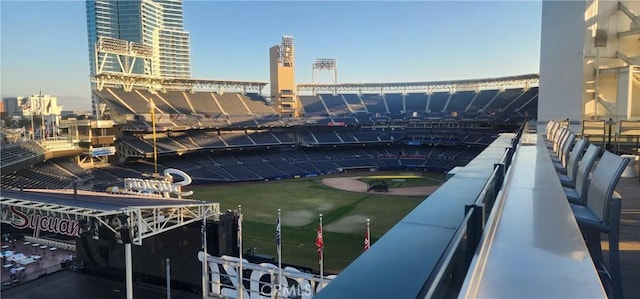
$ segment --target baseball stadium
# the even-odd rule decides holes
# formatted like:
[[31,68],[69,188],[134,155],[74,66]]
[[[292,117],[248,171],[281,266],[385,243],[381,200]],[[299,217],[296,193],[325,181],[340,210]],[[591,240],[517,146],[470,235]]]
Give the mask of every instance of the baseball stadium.
[[[63,280],[95,279],[94,288],[114,295],[108,298],[158,297],[172,294],[179,298],[312,298],[353,298],[357,293],[369,298],[373,291],[363,291],[368,271],[410,276],[406,290],[372,288],[382,297],[447,298],[460,295],[475,297],[485,281],[469,280],[478,262],[472,253],[488,247],[480,236],[499,226],[494,218],[507,211],[511,192],[528,145],[546,136],[552,144],[562,137],[550,134],[551,129],[580,125],[583,134],[606,149],[634,149],[632,139],[611,138],[611,124],[602,123],[602,132],[584,131],[590,125],[576,119],[540,117],[540,109],[550,110],[538,100],[542,75],[526,74],[503,77],[442,81],[370,83],[339,83],[337,59],[319,58],[312,64],[313,82],[295,83],[296,47],[294,36],[275,37],[269,52],[269,81],[212,80],[161,75],[155,67],[157,56],[150,45],[99,35],[92,46],[92,116],[69,116],[59,120],[57,137],[23,140],[3,130],[1,172],[2,248],[26,254],[17,280],[3,271],[3,294],[16,299],[33,280],[50,287],[54,275],[68,274]],[[621,295],[615,273],[607,279],[593,268],[591,280],[605,294]],[[445,232],[406,227],[422,221]],[[401,255],[422,256],[429,262],[399,261]],[[316,77],[326,71],[334,81],[320,84]],[[416,238],[410,249],[401,249],[405,238]],[[427,270],[413,272],[412,262]],[[488,293],[512,298],[516,293]],[[588,253],[583,242],[576,254]]]
[[[62,139],[24,142],[3,147],[2,189],[74,189],[109,192],[115,187],[123,190],[125,178],[151,178],[167,169],[179,169],[192,178],[188,189],[193,191],[193,198],[219,203],[221,210],[235,210],[241,204],[245,215],[245,246],[263,255],[276,256],[273,235],[277,208],[283,210],[283,262],[319,271],[313,242],[318,214],[324,214],[325,266],[327,273],[338,273],[362,252],[362,241],[367,219],[371,220],[372,243],[427,197],[437,186],[446,180],[446,173],[469,162],[503,132],[514,132],[523,122],[537,115],[537,75],[459,81],[343,84],[294,84],[291,74],[295,71],[293,37],[284,36],[281,44],[271,48],[272,70],[271,97],[262,96],[267,82],[243,82],[184,79],[161,80],[123,73],[105,73],[95,76],[94,100],[100,109],[100,119],[63,119],[60,123]],[[96,56],[107,60],[131,46],[122,41],[102,38],[96,46]],[[367,190],[367,178],[384,180],[393,185],[387,194]],[[316,65],[319,71],[337,71],[335,59],[318,59]],[[120,43],[123,49],[113,48]]]

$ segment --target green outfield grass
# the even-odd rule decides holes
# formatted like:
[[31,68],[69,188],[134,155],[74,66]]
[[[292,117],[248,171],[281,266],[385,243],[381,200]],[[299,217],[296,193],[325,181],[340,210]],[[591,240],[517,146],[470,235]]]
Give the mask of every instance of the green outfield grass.
[[[319,269],[318,255],[314,244],[320,213],[324,214],[323,219],[325,250],[325,272],[330,273],[338,273],[362,253],[366,220],[371,219],[371,235],[374,242],[426,198],[424,197],[393,196],[376,193],[363,193],[340,191],[324,185],[321,181],[322,177],[278,181],[229,184],[194,188],[192,198],[220,203],[221,211],[234,210],[241,204],[244,217],[243,228],[244,249],[256,247],[258,253],[276,256],[275,235],[275,225],[278,208],[282,210],[282,262]],[[395,174],[386,174],[391,177]]]

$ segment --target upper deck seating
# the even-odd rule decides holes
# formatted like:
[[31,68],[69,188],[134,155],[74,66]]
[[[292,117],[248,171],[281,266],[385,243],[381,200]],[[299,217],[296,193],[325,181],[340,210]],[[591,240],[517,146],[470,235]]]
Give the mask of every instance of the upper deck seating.
[[335,115],[342,115],[350,113],[350,111],[341,95],[325,94],[320,94],[319,96],[323,101],[328,109],[330,114]]
[[360,96],[357,94],[341,94],[342,97],[347,104],[350,111],[354,113],[361,112],[367,112],[367,108],[365,104],[361,101]]
[[406,113],[410,114],[413,112],[417,112],[422,115],[427,109],[427,101],[428,99],[426,94],[422,93],[409,93],[405,95],[405,99]]
[[193,93],[184,93],[185,98],[189,101],[196,112],[202,114],[211,116],[216,117],[222,114],[222,110],[214,99],[213,97],[213,93],[207,92],[197,92]]
[[325,116],[329,114],[322,102],[319,96],[298,96],[300,102],[303,106],[304,111],[306,115],[311,116]]
[[128,114],[135,113],[135,111],[129,107],[124,104],[122,99],[121,99],[116,95],[109,91],[109,87],[100,91],[98,90],[93,90],[93,93],[109,106],[110,108],[114,110],[120,114]]
[[145,110],[141,110],[140,113],[150,113],[149,101],[153,100],[156,108],[156,113],[169,114],[180,114],[179,110],[178,110],[169,102],[165,99],[159,94],[153,94],[147,90],[139,89],[134,89],[130,94],[135,94],[140,98],[144,100],[145,106]]
[[401,94],[390,93],[384,95],[384,98],[387,104],[389,110],[389,114],[394,115],[401,115],[405,113],[404,109],[404,96]]
[[479,112],[497,96],[498,92],[497,90],[482,90],[469,105],[467,109],[465,110],[468,112],[472,112],[476,113]]
[[244,95],[240,94],[240,96],[251,113],[256,115],[265,116],[275,115],[275,112],[272,107],[268,104],[263,96],[258,94],[252,93],[248,93]]
[[455,112],[459,113],[465,111],[467,107],[478,94],[474,91],[459,91],[461,92],[454,93],[451,97],[447,106],[444,108],[447,113]]
[[532,87],[525,91],[524,91],[513,100],[506,105],[502,108],[503,112],[511,113],[520,110],[520,108],[528,103],[533,100],[537,96],[538,92],[538,87]]
[[428,109],[430,114],[437,114],[442,113],[445,107],[447,101],[450,95],[448,92],[436,92],[438,93],[433,93],[430,97],[429,101],[429,105]]
[[216,97],[218,103],[221,107],[222,111],[229,115],[235,116],[250,115],[249,111],[241,99],[240,94],[236,93],[225,93],[221,95],[219,94],[215,94],[215,99]]
[[149,103],[147,99],[142,97],[137,93],[135,91],[128,92],[122,89],[116,88],[105,88],[106,91],[111,94],[112,98],[119,102],[121,104],[130,107],[132,112],[144,114],[150,113]]
[[193,114],[195,111],[192,110],[187,101],[184,94],[187,93],[180,91],[168,91],[165,93],[158,93],[157,96],[167,102],[180,114]]
[[515,89],[507,89],[503,91],[498,93],[494,99],[484,108],[485,112],[489,113],[494,112],[501,112],[505,110],[505,107],[507,107],[524,92],[522,88],[517,88]]
[[384,115],[389,113],[382,96],[379,94],[361,94],[361,98],[363,102],[367,108],[368,112],[374,115]]

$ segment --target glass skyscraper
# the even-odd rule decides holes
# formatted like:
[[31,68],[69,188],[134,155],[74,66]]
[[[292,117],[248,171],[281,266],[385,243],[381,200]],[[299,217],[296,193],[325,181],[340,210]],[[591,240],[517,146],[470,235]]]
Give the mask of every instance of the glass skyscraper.
[[[190,52],[189,33],[183,30],[183,21],[182,0],[86,0],[89,57],[90,61],[90,75],[96,75],[98,68],[96,62],[94,50],[99,37],[107,37],[139,43],[152,47],[153,53],[151,60],[151,65],[145,65],[142,60],[137,60],[133,66],[125,66],[131,67],[132,73],[167,78],[190,78]],[[100,69],[104,71],[119,72],[122,68],[114,57],[109,57]]]

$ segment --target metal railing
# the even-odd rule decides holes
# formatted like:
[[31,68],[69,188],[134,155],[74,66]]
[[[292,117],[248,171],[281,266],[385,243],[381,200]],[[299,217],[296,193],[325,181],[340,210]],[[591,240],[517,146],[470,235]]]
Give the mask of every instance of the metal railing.
[[488,218],[491,212],[496,199],[502,188],[506,174],[523,133],[529,127],[526,121],[520,128],[500,159],[498,163],[495,163],[493,171],[473,204],[464,206],[465,217],[434,269],[433,273],[426,282],[418,297],[423,298],[449,298],[457,296],[463,283],[470,265],[483,233]]

